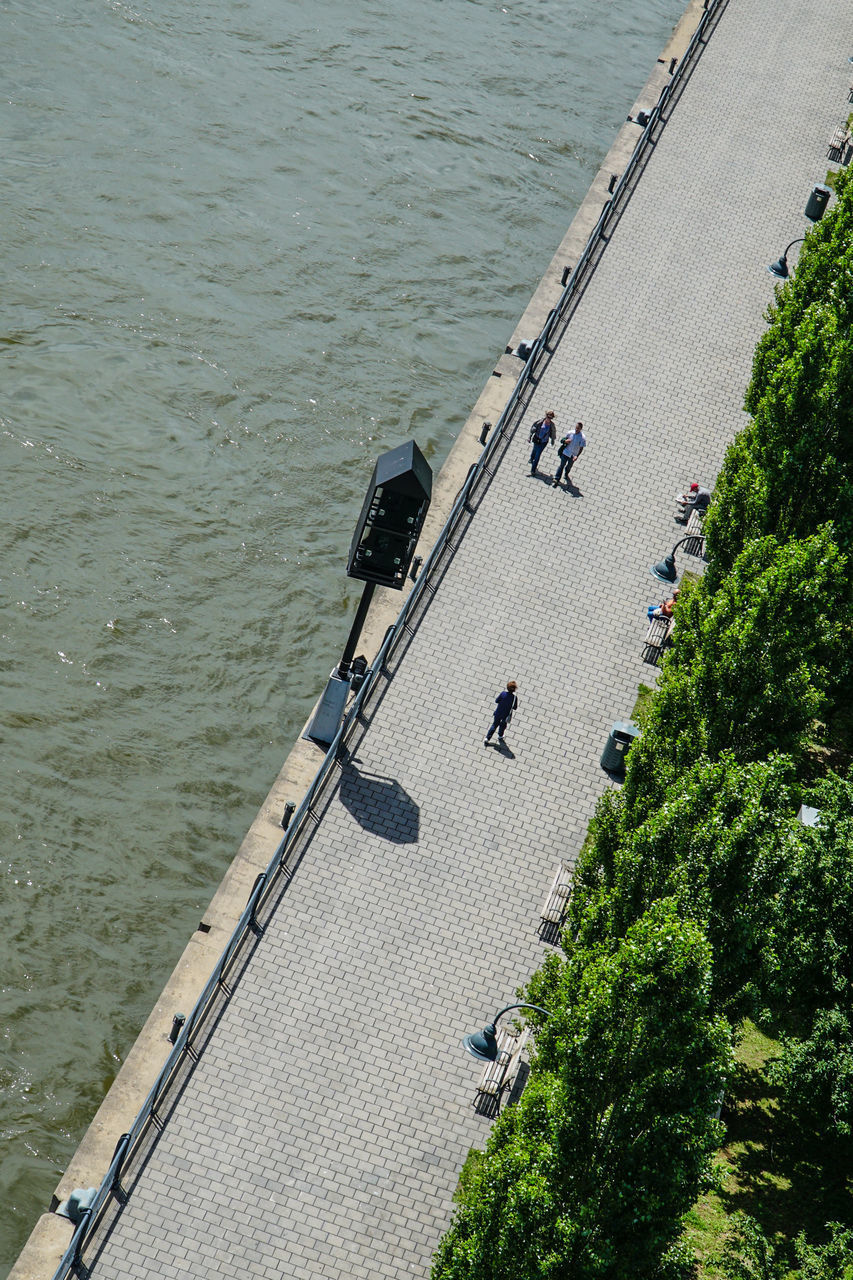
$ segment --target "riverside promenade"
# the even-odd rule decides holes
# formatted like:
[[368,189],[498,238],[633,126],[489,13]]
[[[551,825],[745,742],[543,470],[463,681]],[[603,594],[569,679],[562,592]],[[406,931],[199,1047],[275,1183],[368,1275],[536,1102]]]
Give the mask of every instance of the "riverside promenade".
[[[655,678],[641,658],[646,606],[666,593],[648,571],[684,533],[673,521],[673,496],[694,478],[712,484],[728,443],[744,423],[742,399],[774,282],[765,267],[810,226],[802,214],[811,187],[825,178],[829,135],[847,117],[853,11],[834,0],[732,0],[720,8],[700,57],[687,75],[559,341],[554,343],[523,414],[454,540],[456,550],[432,587],[309,828],[297,865],[202,1045],[197,1063],[162,1116],[162,1131],[127,1184],[129,1203],[108,1218],[85,1258],[96,1280],[268,1277],[385,1280],[428,1276],[432,1252],[451,1217],[453,1190],[469,1147],[484,1145],[491,1124],[471,1107],[480,1067],[462,1051],[461,1036],[484,1025],[538,966],[545,950],[537,935],[540,905],[558,861],[577,855],[598,796],[612,784],[598,762],[613,720],[629,720],[639,684]],[[529,475],[528,424],[553,407],[560,435],[582,419],[589,442],[566,491],[547,484],[556,454],[546,449],[539,478]],[[503,752],[482,743],[496,692],[510,676],[518,681],[520,704]]]

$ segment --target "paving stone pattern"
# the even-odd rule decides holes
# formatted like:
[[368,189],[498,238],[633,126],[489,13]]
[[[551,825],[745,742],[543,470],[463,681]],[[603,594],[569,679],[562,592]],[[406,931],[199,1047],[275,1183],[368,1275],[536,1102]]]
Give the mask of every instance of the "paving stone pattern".
[[[774,281],[764,268],[805,228],[805,198],[826,171],[826,146],[833,127],[847,117],[853,14],[836,0],[731,0],[688,82],[509,449],[330,802],[296,874],[95,1265],[95,1279],[142,1277],[426,1277],[437,1241],[450,1218],[457,1175],[470,1146],[484,1144],[490,1123],[471,1108],[479,1066],[461,1050],[460,1037],[490,1019],[541,961],[538,910],[558,860],[579,850],[596,799],[610,783],[598,762],[612,723],[630,716],[639,683],[654,677],[641,660],[646,605],[665,593],[647,572],[683,532],[672,521],[673,496],[694,478],[712,483],[728,442],[743,424],[742,397]],[[580,417],[590,440],[567,493],[529,475],[526,423],[553,407],[561,433]],[[482,744],[496,692],[510,676],[518,679],[520,704],[504,753]]]

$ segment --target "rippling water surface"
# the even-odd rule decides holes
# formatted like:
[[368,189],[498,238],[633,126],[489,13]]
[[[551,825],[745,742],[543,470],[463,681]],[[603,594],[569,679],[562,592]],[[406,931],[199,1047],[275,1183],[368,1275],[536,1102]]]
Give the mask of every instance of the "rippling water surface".
[[350,0],[64,1],[0,0],[4,82],[0,112],[4,271],[0,331],[0,473],[3,541],[0,562],[0,748],[4,786],[0,812],[0,1136],[0,1270],[10,1267],[259,806],[343,642],[357,593],[342,571],[353,524],[375,456],[411,435],[439,467],[683,6],[681,0]]

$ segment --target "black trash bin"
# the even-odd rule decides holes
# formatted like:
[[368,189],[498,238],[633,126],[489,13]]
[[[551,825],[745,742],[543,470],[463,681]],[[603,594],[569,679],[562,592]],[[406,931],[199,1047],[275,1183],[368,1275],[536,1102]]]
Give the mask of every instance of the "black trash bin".
[[641,730],[631,722],[614,722],[600,760],[601,767],[608,772],[622,774],[625,769],[625,757],[634,739],[640,736]]
[[819,183],[811,190],[805,209],[805,216],[815,222],[821,219],[826,209],[830,195],[830,187]]

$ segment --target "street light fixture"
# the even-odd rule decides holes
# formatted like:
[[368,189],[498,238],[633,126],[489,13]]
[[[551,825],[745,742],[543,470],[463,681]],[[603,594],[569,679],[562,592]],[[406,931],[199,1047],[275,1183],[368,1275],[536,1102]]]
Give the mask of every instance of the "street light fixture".
[[771,274],[780,279],[787,279],[790,275],[787,262],[787,255],[790,250],[795,244],[803,242],[805,238],[804,236],[793,241],[788,245],[780,259],[769,265],[767,269]]
[[689,534],[675,545],[667,557],[650,567],[650,573],[660,581],[672,585],[677,581],[677,572],[675,562],[675,553],[684,543],[700,541],[704,550],[704,534]]
[[511,1010],[521,1008],[533,1009],[547,1017],[551,1016],[550,1011],[536,1005],[525,1003],[508,1005],[497,1013],[492,1023],[486,1025],[482,1031],[465,1036],[462,1042],[466,1050],[479,1061],[492,1062],[497,1059],[498,1053],[496,1031],[496,1025],[501,1016]]

